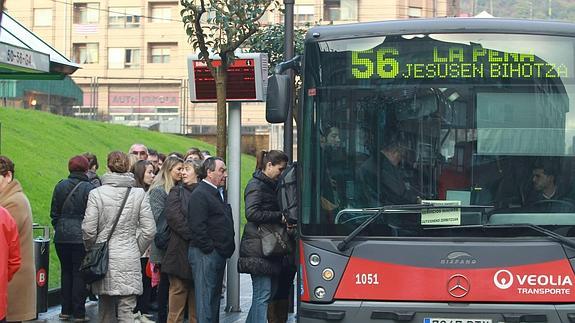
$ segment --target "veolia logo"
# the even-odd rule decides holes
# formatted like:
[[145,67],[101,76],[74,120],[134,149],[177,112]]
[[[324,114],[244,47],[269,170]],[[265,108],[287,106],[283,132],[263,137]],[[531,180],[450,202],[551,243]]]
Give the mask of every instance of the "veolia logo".
[[511,272],[507,270],[500,270],[495,273],[495,274],[493,278],[493,281],[496,286],[500,289],[507,289],[512,286],[513,282],[513,276]]
[[574,286],[570,276],[566,275],[533,274],[519,274],[513,275],[509,270],[499,270],[494,274],[493,279],[494,284],[500,289],[509,289],[513,284],[516,278],[519,287],[527,287],[532,286],[536,287],[555,286],[563,287]]

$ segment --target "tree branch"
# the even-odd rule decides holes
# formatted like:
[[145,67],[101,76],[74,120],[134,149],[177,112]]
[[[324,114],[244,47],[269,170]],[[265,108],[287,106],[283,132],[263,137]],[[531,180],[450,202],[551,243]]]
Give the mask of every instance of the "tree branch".
[[201,23],[201,16],[207,12],[205,6],[205,0],[200,0],[200,11],[195,15],[194,24],[194,30],[196,37],[198,41],[198,46],[202,55],[202,59],[207,65],[211,73],[215,78],[216,72],[211,60],[209,58],[209,51],[205,40],[206,36],[203,32],[203,29]]

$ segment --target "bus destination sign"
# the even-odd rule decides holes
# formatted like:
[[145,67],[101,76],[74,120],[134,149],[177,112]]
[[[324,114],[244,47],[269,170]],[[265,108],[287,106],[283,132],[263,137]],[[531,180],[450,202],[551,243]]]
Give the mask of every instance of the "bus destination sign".
[[439,46],[418,48],[417,52],[410,49],[410,53],[401,53],[400,47],[383,47],[362,51],[352,51],[350,56],[351,66],[351,77],[355,79],[402,79],[406,80],[447,79],[526,79],[535,78],[542,79],[571,77],[567,65],[560,62],[546,62],[532,54],[520,53],[508,53],[484,48],[480,46],[469,46]]

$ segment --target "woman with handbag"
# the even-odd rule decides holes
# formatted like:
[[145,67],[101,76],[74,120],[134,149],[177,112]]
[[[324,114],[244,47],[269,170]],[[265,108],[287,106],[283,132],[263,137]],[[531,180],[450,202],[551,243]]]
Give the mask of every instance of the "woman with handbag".
[[276,191],[278,177],[286,167],[289,158],[283,151],[275,150],[258,152],[256,169],[244,192],[247,223],[244,228],[240,249],[240,257],[238,263],[238,269],[240,273],[247,273],[251,275],[253,288],[252,303],[246,322],[255,323],[267,322],[267,313],[268,305],[275,291],[281,270],[284,254],[279,249],[284,241],[267,239],[275,233],[285,233],[286,223],[286,217],[280,210],[278,203]]
[[135,183],[133,175],[129,171],[129,156],[121,151],[114,151],[109,154],[107,160],[108,172],[102,176],[102,185],[90,192],[86,212],[82,226],[84,244],[88,252],[96,245],[108,242],[108,269],[104,278],[92,283],[92,291],[99,296],[98,315],[98,322],[112,322],[116,320],[121,323],[125,322],[134,323],[134,316],[132,311],[136,304],[136,296],[142,293],[142,280],[140,268],[140,257],[149,246],[154,236],[156,230],[147,195],[142,188],[133,187]]
[[85,253],[82,237],[82,222],[85,214],[89,193],[95,187],[90,181],[86,173],[89,169],[89,161],[85,156],[79,155],[71,158],[68,163],[69,177],[60,181],[55,187],[52,197],[50,217],[55,232],[54,237],[55,247],[61,266],[61,310],[60,319],[72,319],[76,322],[84,322],[89,321],[86,317],[85,302],[87,294],[85,283],[79,268]]

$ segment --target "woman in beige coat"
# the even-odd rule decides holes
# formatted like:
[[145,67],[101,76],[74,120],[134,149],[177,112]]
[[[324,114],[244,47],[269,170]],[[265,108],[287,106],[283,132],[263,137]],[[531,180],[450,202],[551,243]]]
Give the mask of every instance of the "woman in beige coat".
[[97,188],[90,192],[86,212],[82,226],[84,243],[87,250],[96,243],[105,241],[113,225],[125,195],[128,187],[132,187],[123,210],[109,242],[109,268],[105,278],[92,284],[92,291],[99,296],[99,322],[114,322],[117,308],[117,322],[134,322],[133,309],[136,305],[136,296],[143,292],[140,262],[140,257],[149,246],[155,234],[156,229],[147,196],[142,188],[133,187],[135,181],[133,175],[129,171],[129,159],[126,153],[116,151],[108,155],[108,168],[110,172],[102,176],[102,186]]
[[32,216],[30,204],[22,189],[21,185],[14,177],[14,163],[8,158],[4,156],[0,156],[0,206],[5,207],[12,216],[17,224],[20,244],[21,262],[21,266],[14,276],[8,286],[8,310],[6,318],[7,322],[14,321],[22,321],[34,319],[36,316],[36,282],[35,265],[33,247]]

